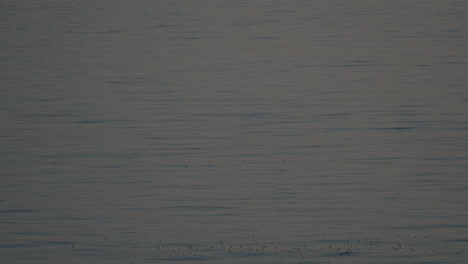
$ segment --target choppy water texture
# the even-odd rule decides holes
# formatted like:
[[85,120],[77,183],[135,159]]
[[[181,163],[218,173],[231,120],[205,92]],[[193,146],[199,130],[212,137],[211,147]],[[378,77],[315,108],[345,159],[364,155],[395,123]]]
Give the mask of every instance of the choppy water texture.
[[229,263],[465,263],[468,258],[468,111],[468,1],[360,1],[171,1],[5,0],[0,6],[0,78],[1,82],[0,129],[0,257],[4,263],[184,263],[202,264]]

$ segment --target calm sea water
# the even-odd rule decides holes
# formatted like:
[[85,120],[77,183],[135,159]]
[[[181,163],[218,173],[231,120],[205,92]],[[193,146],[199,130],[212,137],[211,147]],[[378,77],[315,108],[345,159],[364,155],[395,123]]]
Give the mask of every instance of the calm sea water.
[[0,7],[0,96],[0,257],[4,263],[256,263],[467,263],[468,253],[468,2],[452,0],[387,1],[383,0],[279,1],[179,1],[3,0]]

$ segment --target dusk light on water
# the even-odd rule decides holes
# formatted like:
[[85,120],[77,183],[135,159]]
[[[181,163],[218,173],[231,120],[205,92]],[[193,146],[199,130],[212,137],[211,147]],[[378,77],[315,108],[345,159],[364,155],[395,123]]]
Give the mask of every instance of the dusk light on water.
[[415,1],[385,0],[275,1],[176,1],[4,0],[0,5],[0,102],[0,262],[15,264],[116,264],[371,264],[430,263],[467,264],[468,252],[468,1]]

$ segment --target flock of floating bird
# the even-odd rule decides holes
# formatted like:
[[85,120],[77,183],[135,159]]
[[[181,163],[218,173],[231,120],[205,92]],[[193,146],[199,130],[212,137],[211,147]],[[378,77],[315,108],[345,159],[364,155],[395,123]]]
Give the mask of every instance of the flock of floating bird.
[[[315,243],[305,243],[299,246],[292,246],[279,243],[258,243],[230,244],[221,241],[209,244],[172,243],[159,241],[152,246],[138,247],[112,247],[105,249],[110,253],[117,253],[128,255],[141,255],[146,263],[178,263],[183,264],[187,263],[198,264],[221,263],[279,263],[283,264],[290,263],[304,264],[309,263],[351,263],[365,259],[367,264],[370,259],[380,260],[397,259],[403,263],[406,258],[416,259],[420,257],[436,256],[446,254],[464,256],[468,255],[468,244],[464,248],[449,252],[445,252],[440,249],[422,246],[417,243],[404,243],[404,240],[390,242],[375,242],[364,239],[351,239],[347,241],[334,241],[319,241]],[[66,244],[68,248],[75,251],[85,250],[74,244]],[[427,241],[427,236],[422,238]],[[135,260],[135,264],[141,262]]]

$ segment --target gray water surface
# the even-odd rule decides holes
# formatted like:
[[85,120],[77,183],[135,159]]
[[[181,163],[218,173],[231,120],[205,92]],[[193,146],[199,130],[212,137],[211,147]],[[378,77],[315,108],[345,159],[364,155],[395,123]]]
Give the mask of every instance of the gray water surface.
[[468,5],[467,1],[360,1],[169,1],[5,0],[0,7],[0,77],[1,85],[0,124],[0,258],[8,263],[256,263],[441,263],[464,264],[468,258]]

